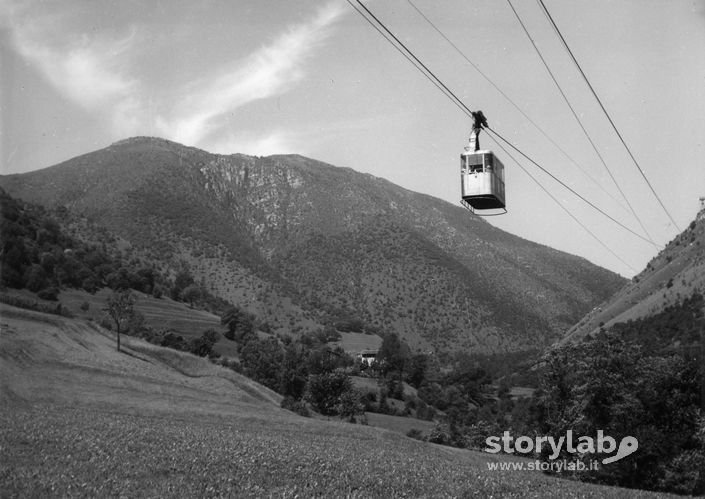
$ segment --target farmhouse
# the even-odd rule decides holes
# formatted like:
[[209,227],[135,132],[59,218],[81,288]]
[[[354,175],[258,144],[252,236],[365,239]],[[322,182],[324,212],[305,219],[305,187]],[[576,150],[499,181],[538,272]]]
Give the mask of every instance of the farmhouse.
[[367,365],[371,365],[376,359],[378,353],[378,349],[366,349],[361,351],[357,352],[355,356],[357,360],[361,362],[365,362]]

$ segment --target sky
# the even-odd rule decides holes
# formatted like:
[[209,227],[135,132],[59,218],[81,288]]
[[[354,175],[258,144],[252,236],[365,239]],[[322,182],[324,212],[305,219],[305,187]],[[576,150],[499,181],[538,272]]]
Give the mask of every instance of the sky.
[[[41,169],[134,135],[158,136],[216,153],[264,155],[294,153],[381,177],[409,189],[460,204],[459,156],[468,141],[471,119],[392,47],[344,0],[257,1],[217,0],[60,0],[0,0],[0,169],[4,175]],[[584,201],[505,145],[481,133],[482,149],[492,149],[506,166],[507,215],[486,218],[490,224],[519,236],[577,255],[630,278],[695,218],[705,186],[705,0],[543,0],[547,8],[636,161],[631,158],[535,0],[365,0],[365,5],[472,110],[483,110],[492,128],[591,204]],[[565,98],[544,66],[531,41],[537,46]],[[530,41],[512,10],[512,4],[531,36]]]

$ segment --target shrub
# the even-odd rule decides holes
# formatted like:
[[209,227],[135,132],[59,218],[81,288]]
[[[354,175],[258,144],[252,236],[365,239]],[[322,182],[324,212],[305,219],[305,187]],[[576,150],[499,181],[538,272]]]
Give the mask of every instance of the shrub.
[[409,437],[418,440],[424,441],[427,439],[425,439],[422,431],[418,429],[414,428],[411,428],[405,435]]
[[285,409],[305,417],[310,417],[310,412],[305,402],[296,399],[292,397],[284,397],[281,402],[280,406]]
[[81,287],[86,291],[92,294],[96,293],[100,288],[100,282],[93,276],[89,276],[82,281]]
[[25,285],[31,292],[36,292],[46,287],[47,283],[47,278],[46,273],[41,265],[37,264],[32,264],[27,270],[24,277]]
[[225,357],[221,357],[221,358],[215,361],[216,364],[224,367],[230,369],[235,372],[240,373],[242,372],[242,368],[239,362],[233,359],[229,359]]
[[60,315],[65,317],[72,318],[74,317],[73,313],[67,308],[62,305],[63,304],[59,302],[56,306],[54,313],[57,315]]
[[330,326],[326,326],[322,331],[324,340],[324,342],[333,342],[341,340],[341,335],[334,327]]
[[67,317],[73,317],[72,313],[60,303],[53,305],[42,303],[22,297],[3,294],[0,294],[0,302],[21,308],[57,315],[61,315]]
[[377,403],[376,405],[377,399],[375,392],[368,392],[363,395],[361,401],[364,405],[365,411],[375,412],[377,408]]
[[319,412],[324,415],[335,415],[340,412],[341,396],[347,392],[352,390],[352,382],[344,372],[334,372],[311,375],[308,382],[306,394],[306,400]]
[[188,347],[183,337],[170,331],[164,334],[161,341],[161,346],[184,351],[188,350]]
[[434,443],[442,445],[450,445],[451,439],[449,432],[446,425],[439,423],[433,429],[428,437],[428,441]]
[[202,357],[211,356],[213,355],[213,347],[218,340],[220,336],[218,332],[212,329],[207,329],[200,338],[195,338],[191,341],[190,348],[191,353]]
[[59,291],[56,287],[49,287],[38,291],[37,296],[41,299],[51,301],[58,301],[58,297]]

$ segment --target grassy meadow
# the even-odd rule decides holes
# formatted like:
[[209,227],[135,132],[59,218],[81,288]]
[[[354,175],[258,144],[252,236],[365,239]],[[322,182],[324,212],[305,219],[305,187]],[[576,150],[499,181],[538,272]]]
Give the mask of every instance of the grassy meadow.
[[[381,428],[297,416],[278,407],[280,396],[240,375],[188,354],[166,350],[133,338],[126,338],[124,352],[116,352],[113,334],[85,320],[53,316],[0,304],[0,453],[0,497],[355,497],[655,497],[638,491],[588,485],[528,471],[488,471],[488,461],[518,461],[514,458],[443,447],[418,441]],[[386,421],[390,425],[400,425],[397,419]]]

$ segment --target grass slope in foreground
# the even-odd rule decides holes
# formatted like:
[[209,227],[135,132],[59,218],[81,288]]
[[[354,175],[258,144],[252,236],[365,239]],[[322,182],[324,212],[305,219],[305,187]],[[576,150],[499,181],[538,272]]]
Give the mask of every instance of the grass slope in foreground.
[[133,338],[126,339],[124,353],[116,353],[111,335],[93,324],[0,305],[0,373],[2,382],[0,396],[0,496],[5,497],[127,496],[178,497],[228,496],[245,497],[491,497],[650,497],[654,494],[584,484],[552,478],[536,472],[488,471],[487,461],[510,458],[441,447],[413,440],[382,429],[299,417],[278,408],[278,395],[231,371],[215,366],[200,358],[150,345]]

